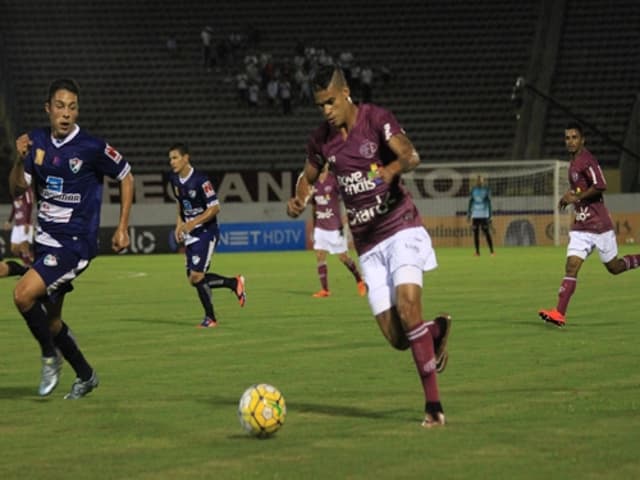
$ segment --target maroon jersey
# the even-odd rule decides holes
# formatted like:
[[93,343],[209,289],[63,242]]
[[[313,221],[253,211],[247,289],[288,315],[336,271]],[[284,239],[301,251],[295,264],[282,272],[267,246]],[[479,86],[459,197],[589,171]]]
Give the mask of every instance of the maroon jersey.
[[[574,206],[575,212],[575,217],[571,229],[575,231],[583,231],[597,233],[601,233],[614,229],[613,224],[607,208],[604,203],[604,199],[602,193],[601,195],[577,202]],[[599,164],[595,157],[588,150],[584,149],[571,161],[569,168],[569,181],[571,189],[584,192],[592,186],[603,191],[606,189],[606,181]]]
[[10,213],[9,222],[13,221],[15,226],[19,226],[30,225],[31,223],[33,204],[33,192],[30,186],[21,194],[13,199],[11,214]]
[[329,231],[338,230],[342,227],[340,215],[340,194],[336,177],[329,171],[324,181],[318,180],[313,186],[312,201],[314,205],[315,221],[314,227]]
[[307,146],[307,160],[319,170],[328,161],[330,170],[336,175],[357,252],[361,255],[398,231],[422,225],[421,218],[409,193],[399,177],[394,178],[393,183],[387,184],[377,175],[377,169],[395,160],[396,156],[387,143],[392,136],[404,132],[392,113],[380,107],[370,104],[364,104],[359,106],[355,124],[345,140],[340,131],[326,122],[313,132]]

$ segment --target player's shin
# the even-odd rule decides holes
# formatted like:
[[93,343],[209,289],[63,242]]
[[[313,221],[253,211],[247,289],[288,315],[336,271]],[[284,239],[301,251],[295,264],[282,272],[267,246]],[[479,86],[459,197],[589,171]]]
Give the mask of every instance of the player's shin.
[[414,361],[421,380],[428,409],[440,409],[437,411],[443,411],[441,407],[437,382],[435,353],[432,337],[428,327],[424,322],[420,322],[416,327],[406,333],[409,340]]
[[62,322],[62,328],[58,334],[53,338],[55,345],[75,371],[77,377],[83,381],[87,381],[91,378],[93,371],[80,350],[70,330],[66,324]]
[[21,313],[27,324],[33,336],[40,345],[42,353],[42,357],[48,357],[46,358],[56,357],[56,352],[51,332],[48,324],[47,311],[42,302],[36,301],[30,310]]

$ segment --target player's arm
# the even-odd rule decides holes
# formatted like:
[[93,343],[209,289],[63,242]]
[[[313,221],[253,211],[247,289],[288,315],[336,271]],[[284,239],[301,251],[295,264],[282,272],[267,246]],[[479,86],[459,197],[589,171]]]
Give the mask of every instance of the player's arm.
[[23,159],[27,154],[32,144],[30,137],[26,133],[16,138],[16,150],[20,159]]
[[420,158],[418,153],[412,143],[406,135],[402,133],[398,133],[390,138],[388,142],[388,147],[396,154],[396,159],[383,167],[378,167],[378,175],[387,183],[391,183],[394,177],[413,170],[420,164]]
[[128,230],[130,213],[133,201],[134,193],[134,178],[130,171],[129,173],[120,180],[120,213],[119,222],[115,232],[112,238],[112,249],[117,252],[121,251],[130,245],[130,240]]
[[299,176],[296,184],[294,196],[287,201],[287,215],[293,218],[297,217],[304,211],[314,184],[319,176],[319,169],[313,165],[307,160],[303,171]]

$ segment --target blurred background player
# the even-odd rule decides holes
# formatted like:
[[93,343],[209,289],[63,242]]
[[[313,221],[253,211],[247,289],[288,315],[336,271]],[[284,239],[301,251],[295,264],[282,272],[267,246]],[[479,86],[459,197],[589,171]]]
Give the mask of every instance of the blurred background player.
[[472,223],[472,227],[474,240],[475,256],[480,256],[479,245],[479,230],[482,229],[492,256],[494,254],[492,239],[490,229],[492,214],[492,208],[491,204],[490,191],[489,187],[485,185],[485,180],[483,176],[478,175],[475,186],[471,189],[468,207],[467,217]]
[[176,241],[185,245],[186,266],[189,282],[196,290],[204,311],[204,318],[198,327],[209,328],[217,326],[217,322],[212,301],[211,289],[226,287],[234,292],[242,308],[246,304],[245,278],[241,274],[234,278],[221,276],[215,273],[207,273],[214,252],[219,239],[219,230],[217,216],[220,211],[220,204],[212,183],[207,175],[194,169],[191,164],[188,146],[182,143],[176,143],[169,148],[168,154],[172,172],[169,177],[177,203],[177,217],[175,231]]
[[30,266],[33,261],[33,224],[32,217],[34,200],[32,187],[27,184],[24,178],[24,169],[21,161],[19,159],[12,167],[9,177],[9,192],[12,198],[12,207],[10,215],[4,226],[5,230],[11,230],[11,252],[14,256],[19,257],[26,266]]
[[326,163],[311,191],[310,199],[313,211],[313,223],[314,227],[313,234],[314,243],[313,247],[316,255],[318,276],[321,284],[321,290],[315,293],[312,297],[320,298],[329,296],[327,254],[337,254],[340,260],[353,275],[357,285],[358,292],[360,296],[366,295],[366,285],[362,279],[356,263],[348,255],[348,243],[344,231],[340,208],[340,198],[339,187],[335,175],[329,171]]
[[425,397],[425,411],[422,426],[428,428],[445,425],[445,418],[439,395],[437,373],[443,371],[448,358],[446,345],[451,328],[451,317],[443,313],[430,322],[423,321],[422,304],[423,272],[437,268],[435,252],[416,206],[401,179],[401,175],[414,169],[421,162],[418,153],[393,114],[387,110],[372,104],[357,105],[352,102],[349,87],[341,70],[333,65],[318,70],[314,80],[314,100],[325,121],[312,133],[307,144],[307,157],[303,173],[295,194],[287,203],[287,215],[297,217],[304,211],[308,187],[315,183],[326,162],[337,178],[353,238],[368,289],[369,304],[381,331],[391,346],[400,350],[411,349]]
[[548,310],[539,310],[539,317],[562,328],[566,322],[566,311],[577,284],[577,277],[584,260],[596,249],[601,261],[609,272],[614,275],[636,268],[640,265],[640,254],[628,255],[618,259],[617,241],[612,221],[604,200],[603,194],[607,186],[603,173],[595,156],[585,148],[585,137],[581,125],[572,122],[565,127],[565,143],[569,156],[570,162],[568,174],[570,187],[559,201],[559,207],[564,210],[569,204],[573,206],[574,218],[569,235],[565,273],[559,291],[559,296],[556,308]]
[[31,268],[20,278],[14,290],[14,302],[40,346],[42,354],[42,373],[38,393],[42,396],[50,395],[58,383],[63,357],[73,368],[77,377],[65,399],[80,399],[97,387],[99,382],[96,372],[86,360],[68,326],[62,319],[63,304],[67,293],[73,290],[72,281],[86,270],[98,251],[98,236],[104,175],[120,181],[120,215],[118,225],[112,239],[112,250],[120,251],[129,246],[128,221],[133,198],[134,181],[129,164],[120,153],[104,141],[85,132],[76,123],[79,113],[79,86],[71,79],[57,79],[50,84],[45,106],[50,121],[50,127],[36,129],[16,139],[16,150],[24,161],[24,177],[28,185],[34,185],[38,196],[38,231],[36,237],[36,258]]

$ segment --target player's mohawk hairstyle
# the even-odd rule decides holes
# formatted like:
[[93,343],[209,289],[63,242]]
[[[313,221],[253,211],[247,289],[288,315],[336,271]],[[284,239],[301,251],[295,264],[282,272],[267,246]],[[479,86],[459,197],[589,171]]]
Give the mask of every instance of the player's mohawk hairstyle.
[[333,81],[337,85],[342,86],[346,86],[346,81],[342,70],[337,66],[332,64],[320,67],[316,73],[312,83],[313,91],[326,90]]

